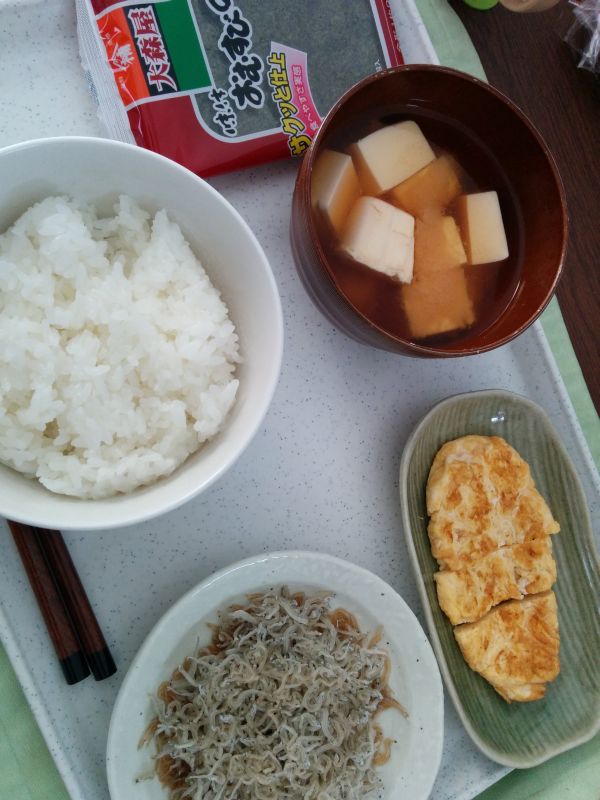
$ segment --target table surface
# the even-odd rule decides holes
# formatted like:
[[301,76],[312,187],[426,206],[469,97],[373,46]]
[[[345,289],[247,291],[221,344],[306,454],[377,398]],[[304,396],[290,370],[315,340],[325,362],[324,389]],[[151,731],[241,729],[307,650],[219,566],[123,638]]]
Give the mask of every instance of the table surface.
[[563,40],[573,21],[572,11],[564,0],[547,12],[532,14],[515,14],[499,6],[487,12],[473,10],[460,0],[450,1],[465,26],[478,52],[490,83],[506,93],[529,115],[547,142],[556,160],[565,187],[570,219],[569,247],[562,279],[557,294],[562,313],[596,410],[600,412],[600,338],[598,331],[600,310],[600,80],[587,71],[577,68],[575,56]]

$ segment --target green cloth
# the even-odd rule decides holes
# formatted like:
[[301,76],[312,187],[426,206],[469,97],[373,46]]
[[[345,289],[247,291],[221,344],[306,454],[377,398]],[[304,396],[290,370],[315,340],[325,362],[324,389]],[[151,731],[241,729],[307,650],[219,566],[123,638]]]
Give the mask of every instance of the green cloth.
[[68,796],[14,673],[3,649],[0,646],[0,797],[9,800],[68,800]]
[[[589,393],[572,345],[567,332],[557,300],[554,298],[551,302],[541,318],[544,331],[552,350],[584,434],[596,466],[600,469],[600,421]],[[600,800],[600,792],[592,799]]]
[[[54,765],[5,653],[0,646],[0,797],[15,800],[68,800],[68,796]],[[600,735],[593,740],[534,769],[513,772],[481,795],[477,800],[600,800]],[[596,463],[600,466],[600,424],[569,340],[558,305],[554,300],[543,315],[542,323]],[[481,63],[463,26],[445,0],[417,0],[417,4],[442,64],[461,69],[483,79],[485,75]]]
[[600,734],[587,743],[554,758],[538,767],[527,770],[515,770],[493,786],[478,796],[477,800],[600,800]]
[[416,4],[426,27],[430,35],[432,42],[441,64],[450,67],[461,70],[486,81],[485,73],[478,55],[460,20],[445,0],[416,0]]

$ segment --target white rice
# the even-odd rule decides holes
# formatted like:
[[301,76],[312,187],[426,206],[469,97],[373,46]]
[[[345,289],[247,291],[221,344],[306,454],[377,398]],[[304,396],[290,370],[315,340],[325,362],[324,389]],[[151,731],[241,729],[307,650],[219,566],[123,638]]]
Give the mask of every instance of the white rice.
[[81,208],[65,197],[51,197],[30,208],[0,239],[0,461],[29,476],[34,476],[51,491],[86,498],[100,498],[131,491],[170,473],[220,429],[236,397],[235,365],[239,362],[238,339],[226,307],[177,226],[161,210],[153,219],[130,198],[122,196],[115,207],[115,217],[100,219],[92,208]]

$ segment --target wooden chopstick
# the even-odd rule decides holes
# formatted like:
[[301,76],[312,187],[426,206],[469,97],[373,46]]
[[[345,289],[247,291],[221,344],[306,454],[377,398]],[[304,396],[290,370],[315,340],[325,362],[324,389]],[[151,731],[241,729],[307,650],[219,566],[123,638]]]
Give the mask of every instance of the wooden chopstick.
[[66,545],[61,533],[55,530],[39,529],[38,538],[47,561],[58,585],[63,601],[75,627],[88,664],[96,680],[103,680],[116,672],[116,666]]
[[59,660],[66,682],[71,685],[81,681],[91,673],[80,647],[74,627],[68,615],[34,529],[29,526],[8,520],[8,524],[47,628],[51,640]]

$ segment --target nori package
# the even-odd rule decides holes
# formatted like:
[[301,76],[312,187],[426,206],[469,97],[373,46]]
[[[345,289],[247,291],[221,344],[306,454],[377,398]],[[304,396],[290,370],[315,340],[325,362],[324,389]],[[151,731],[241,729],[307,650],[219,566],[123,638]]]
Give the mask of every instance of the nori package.
[[111,136],[160,152],[204,176],[303,153],[329,109],[345,90],[367,74],[403,63],[389,0],[236,0],[152,0],[144,3],[119,0],[77,0],[78,25],[82,60],[99,103],[99,113]]

